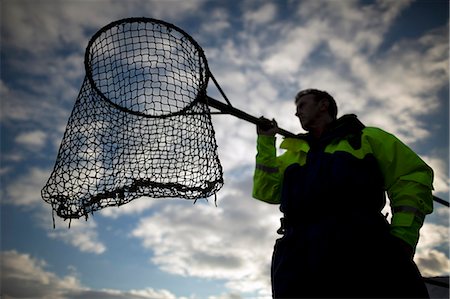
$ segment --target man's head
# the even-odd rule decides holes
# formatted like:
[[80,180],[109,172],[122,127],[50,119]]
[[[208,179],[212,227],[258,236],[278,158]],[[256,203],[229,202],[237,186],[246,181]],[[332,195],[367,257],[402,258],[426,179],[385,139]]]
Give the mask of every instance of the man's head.
[[327,92],[315,89],[307,89],[299,92],[295,97],[296,111],[296,116],[299,117],[302,127],[307,131],[316,131],[316,134],[320,135],[326,125],[337,118],[337,106],[333,97],[329,94]]

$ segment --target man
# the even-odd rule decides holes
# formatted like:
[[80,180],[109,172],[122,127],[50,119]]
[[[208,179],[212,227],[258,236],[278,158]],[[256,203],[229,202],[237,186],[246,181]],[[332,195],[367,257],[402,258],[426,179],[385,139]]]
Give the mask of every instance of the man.
[[[279,233],[284,235],[275,244],[272,262],[272,286],[274,298],[427,298],[428,294],[419,272],[413,261],[413,257],[425,216],[432,212],[432,192],[433,171],[413,151],[392,135],[377,128],[366,127],[353,115],[345,115],[338,119],[336,101],[326,92],[314,89],[298,92],[295,101],[297,109],[296,114],[307,133],[294,138],[285,138],[280,147],[286,151],[280,157],[276,155],[275,138],[278,128],[275,121],[267,121],[258,127],[257,151],[253,193],[254,198],[270,203],[280,204],[280,210],[284,215]],[[386,203],[385,193],[389,196],[393,215],[390,225],[381,211]]]

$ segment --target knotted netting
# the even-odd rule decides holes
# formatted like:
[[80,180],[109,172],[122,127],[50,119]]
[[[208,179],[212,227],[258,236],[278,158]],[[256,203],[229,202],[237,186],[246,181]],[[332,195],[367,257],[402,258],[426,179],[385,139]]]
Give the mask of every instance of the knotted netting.
[[204,99],[210,74],[204,53],[195,41],[181,29],[162,21],[145,18],[130,18],[111,23],[103,28],[92,37],[86,50],[85,59],[86,76],[68,122],[53,171],[47,183],[42,190],[42,198],[50,204],[57,215],[65,219],[78,218],[108,206],[120,206],[142,196],[155,198],[174,197],[189,199],[206,198],[216,193],[223,185],[222,169],[217,152],[217,147],[209,108]]

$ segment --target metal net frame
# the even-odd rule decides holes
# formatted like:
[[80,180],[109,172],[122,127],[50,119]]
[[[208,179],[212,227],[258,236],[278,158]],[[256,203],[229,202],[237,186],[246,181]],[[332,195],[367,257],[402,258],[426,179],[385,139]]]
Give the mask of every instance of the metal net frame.
[[142,196],[154,198],[177,198],[190,199],[207,198],[216,193],[223,185],[223,174],[217,151],[217,146],[209,108],[206,102],[206,90],[210,74],[207,62],[202,49],[188,34],[171,24],[158,20],[146,18],[130,18],[114,22],[104,27],[93,36],[86,49],[85,60],[86,75],[66,127],[53,171],[42,191],[42,198],[51,205],[54,212],[60,217],[66,219],[80,218],[108,206],[120,206]]

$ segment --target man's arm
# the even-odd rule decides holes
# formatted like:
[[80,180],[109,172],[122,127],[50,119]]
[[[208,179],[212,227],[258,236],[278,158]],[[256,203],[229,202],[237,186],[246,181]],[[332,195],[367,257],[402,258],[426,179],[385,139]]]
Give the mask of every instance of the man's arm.
[[275,138],[278,128],[277,124],[275,120],[271,121],[267,119],[261,118],[263,121],[261,125],[257,126],[257,149],[256,162],[253,180],[253,197],[266,202],[275,204],[280,202],[281,179],[281,175],[277,160],[276,151]]
[[393,216],[391,222],[391,233],[411,246],[413,253],[418,242],[419,236],[419,231],[423,224],[426,215],[433,211],[432,187],[433,179],[433,171],[420,157],[398,139],[394,136],[376,128],[366,128],[365,131],[372,146],[374,153],[384,177],[384,184],[390,199]]

